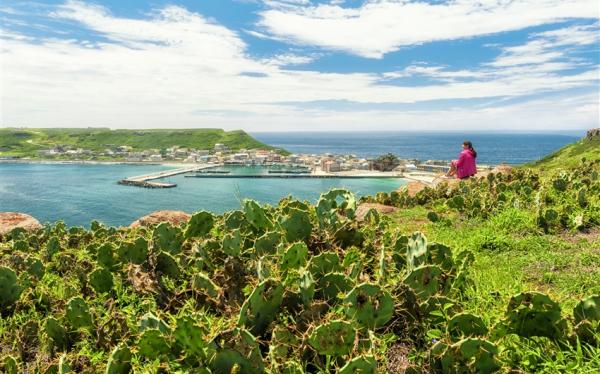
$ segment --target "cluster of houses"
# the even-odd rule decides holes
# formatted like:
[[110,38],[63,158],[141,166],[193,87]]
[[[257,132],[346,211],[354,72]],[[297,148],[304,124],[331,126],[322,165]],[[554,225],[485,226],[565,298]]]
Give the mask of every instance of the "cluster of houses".
[[[280,164],[302,166],[312,170],[320,170],[326,173],[332,173],[356,170],[373,170],[375,159],[361,158],[354,155],[314,154],[295,154],[284,156],[274,150],[241,150],[233,151],[226,145],[217,142],[211,150],[189,148],[174,146],[164,149],[150,149],[138,151],[127,145],[107,145],[103,151],[96,151],[64,145],[55,146],[54,148],[40,151],[39,156],[47,158],[90,159],[95,160],[108,159],[123,160],[127,162],[158,162],[169,161],[191,163],[237,164],[246,165]],[[446,172],[449,167],[448,161],[436,161],[432,160],[423,162],[413,159],[400,160],[394,171],[399,172],[424,171],[431,172]]]

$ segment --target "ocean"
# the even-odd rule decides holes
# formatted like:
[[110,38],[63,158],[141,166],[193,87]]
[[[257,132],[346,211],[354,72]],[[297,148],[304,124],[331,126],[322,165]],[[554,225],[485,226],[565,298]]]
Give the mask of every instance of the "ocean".
[[271,132],[250,134],[264,143],[283,148],[295,153],[315,153],[354,154],[360,157],[374,157],[390,152],[404,159],[435,160],[449,160],[456,159],[461,149],[462,142],[470,139],[478,153],[478,162],[485,164],[499,164],[505,162],[509,164],[520,164],[536,160],[560,148],[581,138],[585,134],[518,134],[496,133],[456,133],[452,132],[442,133],[420,132],[350,132],[346,133],[326,132]]
[[[0,163],[0,211],[15,211],[30,214],[42,222],[65,221],[68,225],[88,226],[93,219],[114,226],[127,225],[139,217],[157,210],[183,210],[191,213],[203,209],[218,213],[240,208],[243,198],[252,198],[262,203],[275,204],[282,198],[291,195],[300,199],[315,202],[321,193],[337,187],[347,188],[359,195],[373,195],[380,191],[390,192],[407,182],[400,179],[219,179],[189,178],[180,175],[164,179],[179,185],[172,189],[148,189],[118,185],[117,181],[125,177],[150,173],[171,168],[163,165],[112,165]],[[571,135],[521,134],[358,133],[258,133],[253,135],[261,141],[299,153],[314,153],[355,154],[362,157],[373,157],[390,151],[402,158],[435,159],[449,159],[456,158],[463,140],[469,138],[479,153],[478,162],[495,164],[503,162],[518,164],[535,160],[579,138]],[[257,170],[241,169],[236,172],[253,173]]]

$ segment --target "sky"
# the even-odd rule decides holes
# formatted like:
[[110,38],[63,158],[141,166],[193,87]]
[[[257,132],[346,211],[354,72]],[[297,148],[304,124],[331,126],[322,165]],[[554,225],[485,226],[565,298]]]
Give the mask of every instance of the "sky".
[[3,0],[0,4],[0,127],[218,128],[250,131],[424,131],[576,131],[600,126],[600,6],[597,0],[481,0],[477,1],[347,0],[203,0],[19,1]]

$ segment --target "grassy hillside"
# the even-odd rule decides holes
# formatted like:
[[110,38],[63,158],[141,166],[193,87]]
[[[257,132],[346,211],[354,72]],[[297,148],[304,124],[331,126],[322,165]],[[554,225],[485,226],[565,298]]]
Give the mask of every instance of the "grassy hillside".
[[593,160],[600,160],[600,137],[596,137],[592,139],[585,138],[575,143],[570,144],[551,154],[537,161],[526,166],[542,171],[549,171],[557,169],[572,169],[578,166],[582,158],[592,161]]
[[125,145],[130,146],[137,150],[167,148],[176,145],[182,147],[201,149],[212,149],[215,143],[222,143],[228,146],[233,150],[242,149],[274,149],[269,146],[256,140],[242,130],[231,131],[227,132],[221,129],[183,129],[169,130],[165,129],[147,130],[112,130],[104,128],[58,129],[26,129],[6,128],[0,130],[0,155],[7,156],[36,156],[39,150],[51,148],[56,145],[69,145],[95,151],[103,150],[109,145]]

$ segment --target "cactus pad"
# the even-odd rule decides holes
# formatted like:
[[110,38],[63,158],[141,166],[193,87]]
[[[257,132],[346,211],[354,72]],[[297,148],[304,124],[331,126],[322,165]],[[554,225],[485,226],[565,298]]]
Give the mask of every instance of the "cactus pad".
[[338,374],[354,374],[358,373],[363,374],[377,374],[377,364],[373,356],[360,356],[351,360],[338,371]]
[[154,250],[161,250],[171,254],[177,254],[181,252],[181,248],[183,241],[182,233],[180,227],[173,227],[169,222],[163,222],[156,226],[153,231],[152,240],[154,246]]
[[340,356],[347,355],[351,350],[354,344],[356,333],[351,323],[343,321],[337,320],[320,325],[313,330],[309,337],[309,344],[315,349],[318,354],[323,355]]
[[168,345],[167,341],[160,331],[156,329],[146,329],[141,335],[138,342],[138,353],[143,356],[149,359],[155,359],[161,355],[167,354],[170,350],[169,343]]
[[191,284],[193,289],[197,291],[205,294],[212,298],[216,299],[221,292],[221,288],[214,283],[206,274],[198,273],[193,275]]
[[282,236],[279,232],[271,231],[273,232],[268,232],[256,239],[254,247],[257,255],[260,256],[267,254],[271,254],[275,253],[278,243],[282,240]]
[[307,242],[310,237],[312,229],[309,213],[305,211],[293,208],[290,208],[287,214],[283,216],[280,224],[284,231],[286,240],[291,243],[293,242],[302,241]]
[[492,343],[486,340],[474,338],[467,338],[449,346],[442,342],[438,342],[431,350],[432,355],[435,368],[444,373],[468,372],[481,373],[492,373],[496,372],[500,369],[500,365],[496,357],[498,353],[497,347]]
[[132,354],[129,348],[125,346],[117,346],[111,353],[109,357],[106,370],[106,374],[128,374],[131,370],[131,366]]
[[142,332],[148,329],[158,329],[161,333],[166,334],[170,332],[170,327],[161,319],[160,319],[151,313],[145,313],[141,318],[139,324],[139,331]]
[[291,269],[298,269],[304,266],[306,263],[308,255],[308,249],[305,243],[299,242],[291,245],[286,249],[282,256],[280,264],[280,270],[283,272],[287,271]]
[[344,301],[346,305],[345,311],[347,316],[356,320],[361,325],[372,330],[383,326],[392,318],[394,311],[394,302],[391,296],[388,292],[377,285],[365,283],[357,286],[347,295]]
[[256,202],[252,200],[244,200],[244,210],[245,216],[248,222],[258,231],[267,231],[273,227],[273,223],[271,221],[268,217],[264,209]]
[[447,327],[447,331],[450,336],[454,338],[471,336],[471,337],[488,335],[488,330],[484,322],[480,317],[466,313],[460,313],[453,316],[448,322]]
[[524,292],[511,297],[506,314],[506,321],[508,330],[524,337],[541,336],[557,339],[563,337],[566,329],[566,321],[562,318],[560,306],[546,295],[538,292]]
[[97,293],[103,293],[107,292],[111,290],[113,286],[113,277],[111,272],[103,268],[101,268],[93,271],[89,276],[89,283],[94,289]]
[[56,319],[52,317],[48,317],[44,324],[44,331],[50,340],[53,346],[57,348],[62,349],[66,348],[67,342],[67,331]]
[[129,262],[140,265],[146,261],[148,254],[148,244],[146,240],[142,237],[138,237],[134,242],[123,242],[119,249],[119,256],[123,262]]
[[319,279],[326,274],[334,272],[341,272],[343,269],[340,263],[340,259],[337,253],[333,252],[323,252],[318,255],[311,258],[308,266],[309,270],[315,279]]
[[343,273],[332,273],[324,275],[318,282],[317,287],[317,293],[318,297],[324,300],[330,301],[334,301],[340,293],[345,293],[351,290],[354,286],[354,282]]
[[240,255],[242,251],[243,247],[243,240],[239,229],[231,230],[231,233],[225,235],[223,239],[222,245],[223,251],[226,255],[236,257]]
[[577,304],[573,310],[574,319],[576,323],[578,323],[584,320],[591,321],[600,321],[600,295],[592,295],[582,300]]
[[248,327],[254,335],[261,335],[275,318],[277,312],[281,304],[283,297],[284,288],[281,282],[271,279],[267,279],[257,286],[243,304],[239,314],[239,324]]
[[423,300],[439,292],[443,288],[444,282],[443,275],[444,277],[443,271],[438,266],[432,265],[426,265],[415,269],[404,278],[404,283],[411,287],[419,297]]
[[184,233],[185,238],[199,237],[203,237],[207,235],[214,226],[214,217],[212,213],[205,211],[201,211],[194,214],[191,218]]
[[160,271],[163,274],[175,279],[179,278],[181,274],[181,270],[178,264],[176,259],[170,254],[166,252],[160,252],[156,258],[156,270]]
[[2,308],[11,305],[18,300],[20,296],[22,291],[22,287],[18,283],[17,277],[14,271],[8,267],[0,266],[0,307]]
[[76,329],[84,327],[92,327],[92,319],[87,303],[80,297],[75,297],[68,301],[65,314],[65,318],[69,324],[73,329]]
[[423,234],[419,233],[414,233],[408,240],[407,246],[406,259],[407,267],[409,271],[415,269],[421,265],[424,264],[427,258],[427,240]]

